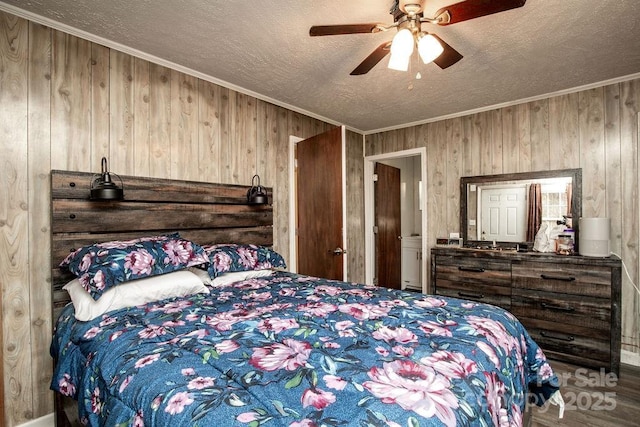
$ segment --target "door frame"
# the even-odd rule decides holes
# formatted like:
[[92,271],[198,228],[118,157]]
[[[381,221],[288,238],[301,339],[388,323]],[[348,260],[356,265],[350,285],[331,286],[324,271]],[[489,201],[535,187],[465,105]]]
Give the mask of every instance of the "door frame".
[[421,262],[421,285],[423,294],[427,292],[427,280],[428,276],[427,263],[428,258],[427,253],[427,220],[428,218],[426,206],[427,172],[427,154],[426,147],[412,149],[369,156],[364,156],[364,197],[365,231],[365,280],[366,284],[372,285],[375,274],[375,247],[374,224],[375,217],[374,196],[374,166],[376,162],[393,159],[420,156],[422,191],[422,197],[420,201],[422,229],[421,230],[422,241],[421,243],[423,256]]
[[[297,143],[306,139],[299,136],[289,135],[289,157],[288,161],[289,173],[289,255],[288,270],[293,273],[297,273],[297,238],[296,234],[297,222],[297,196],[295,154],[295,148]],[[343,278],[346,282],[348,271],[347,233],[346,226],[347,222],[346,191],[346,128],[343,124],[341,127],[341,173],[342,177],[341,181],[342,191],[342,228],[341,232],[342,238],[342,248],[345,253],[343,261]],[[307,137],[310,138],[315,135]]]

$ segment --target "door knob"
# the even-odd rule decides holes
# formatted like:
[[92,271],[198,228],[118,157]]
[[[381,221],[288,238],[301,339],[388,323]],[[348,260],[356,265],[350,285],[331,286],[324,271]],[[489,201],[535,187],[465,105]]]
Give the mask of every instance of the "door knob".
[[338,247],[332,250],[329,250],[328,252],[333,254],[334,255],[339,255],[346,254],[347,251],[342,249],[343,248]]

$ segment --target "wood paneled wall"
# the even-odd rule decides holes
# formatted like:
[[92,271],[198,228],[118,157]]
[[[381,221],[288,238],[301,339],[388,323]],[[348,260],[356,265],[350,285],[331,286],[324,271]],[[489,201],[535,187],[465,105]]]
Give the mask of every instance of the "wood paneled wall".
[[[459,178],[465,176],[573,168],[582,168],[583,186],[583,217],[610,217],[612,225],[611,250],[622,257],[634,282],[639,283],[639,249],[640,245],[638,177],[638,152],[640,97],[640,80],[631,80],[598,88],[403,129],[368,135],[365,140],[365,156],[375,155],[419,147],[427,147],[427,240],[432,247],[436,238],[459,230]],[[640,299],[627,277],[623,277],[622,312],[622,349],[640,356]]]
[[[50,170],[99,171],[101,157],[108,157],[110,170],[119,174],[234,184],[249,184],[254,173],[260,174],[262,184],[274,188],[274,246],[288,260],[289,237],[288,164],[289,135],[306,138],[330,129],[332,125],[185,74],[28,21],[0,11],[0,283],[2,287],[2,312],[5,420],[0,424],[11,427],[53,412],[52,394],[49,390],[52,366],[49,350],[52,329],[50,280],[49,179]],[[348,235],[352,252],[348,256],[350,280],[363,280],[363,258],[358,233]],[[347,168],[355,175],[362,168],[363,136],[347,131],[349,157]],[[362,207],[362,187],[357,178],[349,183],[350,209],[358,214]]]

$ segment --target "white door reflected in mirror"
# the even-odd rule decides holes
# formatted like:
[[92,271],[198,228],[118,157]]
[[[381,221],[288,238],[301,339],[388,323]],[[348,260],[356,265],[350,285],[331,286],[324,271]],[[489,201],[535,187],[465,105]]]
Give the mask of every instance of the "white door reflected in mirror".
[[527,216],[527,185],[515,185],[513,186],[486,188],[479,188],[480,193],[478,199],[481,200],[481,208],[477,209],[480,215],[479,220],[482,225],[479,231],[478,240],[489,241],[513,241],[517,242],[526,240]]

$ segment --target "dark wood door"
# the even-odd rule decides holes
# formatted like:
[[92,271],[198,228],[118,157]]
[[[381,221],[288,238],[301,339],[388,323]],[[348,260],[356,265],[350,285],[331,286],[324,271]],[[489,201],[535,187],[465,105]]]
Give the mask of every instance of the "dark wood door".
[[376,228],[375,241],[376,269],[377,285],[397,289],[401,289],[401,212],[400,189],[400,169],[376,162],[375,171],[377,178],[374,187],[375,222]]
[[298,273],[325,278],[343,280],[343,254],[342,189],[342,142],[343,134],[341,126],[300,142],[296,146],[297,240],[297,269]]

